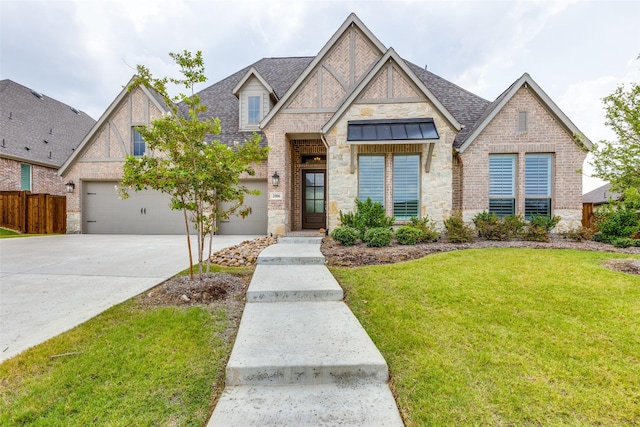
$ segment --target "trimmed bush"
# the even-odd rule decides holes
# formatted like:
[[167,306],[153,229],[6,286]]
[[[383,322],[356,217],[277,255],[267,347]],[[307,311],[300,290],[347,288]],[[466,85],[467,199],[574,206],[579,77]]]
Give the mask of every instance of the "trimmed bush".
[[396,230],[395,235],[396,239],[400,245],[414,245],[420,242],[422,237],[422,231],[419,229],[412,226],[401,226]]
[[581,226],[580,227],[574,228],[569,229],[560,233],[564,237],[570,239],[574,241],[581,241],[588,240],[592,239],[594,235],[594,231],[592,229]]
[[544,215],[533,215],[529,223],[528,229],[524,236],[525,240],[544,242],[550,242],[549,232],[559,223],[562,217],[558,216],[549,217]]
[[640,228],[640,220],[638,214],[634,209],[630,209],[625,207],[620,206],[616,209],[606,209],[597,215],[596,220],[596,226],[605,237],[611,241],[619,237],[632,237],[637,233]]
[[635,239],[624,237],[617,237],[619,238],[614,238],[611,242],[612,245],[619,248],[626,248],[631,247],[636,245],[637,240]]
[[391,242],[393,235],[392,231],[388,228],[382,227],[376,227],[370,229],[366,231],[364,237],[364,241],[368,247],[382,247],[389,246]]
[[421,219],[414,217],[411,218],[409,226],[420,230],[421,232],[420,242],[433,242],[437,240],[440,236],[440,232],[436,230],[435,222],[430,219],[428,215],[426,215]]
[[359,231],[352,227],[347,226],[343,226],[335,229],[331,232],[330,236],[335,240],[344,246],[351,246],[357,243],[359,236]]
[[461,212],[454,212],[452,216],[445,220],[444,223],[446,229],[447,241],[454,243],[464,243],[472,241],[474,237],[474,230],[469,225],[464,223]]
[[509,215],[500,220],[494,213],[490,213],[483,211],[475,216],[473,219],[474,224],[479,237],[483,237],[488,240],[495,240],[499,241],[517,237],[521,234],[525,224],[524,219],[519,215]]

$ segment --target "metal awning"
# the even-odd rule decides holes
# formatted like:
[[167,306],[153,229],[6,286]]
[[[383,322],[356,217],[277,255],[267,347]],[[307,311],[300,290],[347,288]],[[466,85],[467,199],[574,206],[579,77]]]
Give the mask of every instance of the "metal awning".
[[394,119],[362,120],[348,121],[347,143],[352,144],[381,144],[414,143],[421,143],[440,139],[433,118],[418,118],[414,119]]

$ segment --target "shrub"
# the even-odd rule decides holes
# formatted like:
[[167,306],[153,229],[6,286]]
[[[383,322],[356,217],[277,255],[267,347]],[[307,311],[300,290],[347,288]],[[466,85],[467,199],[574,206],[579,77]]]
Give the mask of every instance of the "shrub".
[[617,209],[603,209],[596,217],[596,226],[605,237],[610,241],[619,237],[632,237],[637,233],[640,228],[640,219],[634,209],[622,206],[618,206]]
[[598,232],[594,233],[591,239],[592,240],[596,242],[606,243],[610,243],[610,239],[607,237],[601,232]]
[[394,219],[393,217],[387,217],[384,207],[379,202],[374,202],[369,198],[365,201],[360,201],[355,198],[355,212],[350,212],[343,214],[341,210],[339,213],[341,225],[352,227],[358,230],[362,239],[366,231],[372,228],[383,227],[389,228],[393,225]]
[[549,234],[552,229],[556,226],[561,219],[560,216],[549,217],[545,215],[533,215],[530,220],[528,229],[524,237],[527,240],[545,242],[550,242]]
[[626,237],[619,237],[611,239],[611,243],[612,245],[619,248],[627,248],[632,246],[636,246],[636,242],[640,241],[640,240],[630,238]]
[[588,240],[592,239],[595,234],[594,233],[593,229],[587,228],[582,226],[578,227],[569,229],[560,233],[564,237],[576,241],[581,241]]
[[414,245],[420,242],[422,237],[422,232],[420,229],[410,226],[405,225],[398,228],[395,233],[395,236],[399,244],[406,245]]
[[428,215],[425,215],[423,218],[419,219],[415,217],[411,218],[411,222],[410,227],[412,227],[420,230],[421,232],[420,242],[433,242],[437,240],[440,236],[440,232],[436,230],[435,222],[430,219]]
[[335,229],[331,232],[331,237],[338,242],[344,246],[350,246],[354,245],[357,241],[359,237],[359,232],[355,228],[347,226],[343,226]]
[[522,233],[525,223],[521,215],[510,215],[500,219],[493,213],[489,213],[485,211],[476,215],[473,219],[479,237],[483,237],[489,240],[504,240],[518,236]]
[[448,241],[454,243],[464,243],[472,241],[474,236],[474,230],[469,225],[464,223],[461,212],[454,212],[451,217],[450,217],[444,221]]
[[393,235],[392,231],[388,228],[382,227],[375,227],[365,231],[364,240],[368,247],[382,247],[389,246],[391,242]]

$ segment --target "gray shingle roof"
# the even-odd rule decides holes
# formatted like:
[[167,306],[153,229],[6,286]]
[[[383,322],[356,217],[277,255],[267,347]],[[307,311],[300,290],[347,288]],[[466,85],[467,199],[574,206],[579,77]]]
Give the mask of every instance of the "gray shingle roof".
[[95,122],[93,118],[65,104],[12,81],[5,78],[0,83],[0,156],[48,166],[58,169],[72,153]]
[[[289,58],[264,58],[248,66],[226,78],[204,89],[198,93],[203,103],[209,107],[206,117],[219,117],[222,125],[221,134],[215,138],[228,144],[244,141],[252,132],[239,132],[239,100],[232,94],[233,89],[253,66],[272,87],[279,98],[283,95],[315,57],[291,57]],[[459,147],[476,123],[492,103],[414,64],[407,62],[408,66],[450,112],[464,127],[455,139],[454,146]]]
[[617,200],[620,198],[621,194],[617,192],[610,192],[611,186],[612,184],[608,183],[589,192],[583,195],[583,203],[592,203],[597,205],[609,202],[611,200]]
[[[214,138],[230,145],[235,141],[242,142],[253,132],[239,131],[239,99],[232,93],[234,88],[252,67],[269,83],[279,98],[284,94],[313,59],[313,57],[293,57],[291,58],[264,58],[250,65],[222,80],[204,89],[197,94],[203,104],[207,105],[208,110],[202,118],[218,117],[221,122],[221,133]],[[263,139],[260,144],[265,146],[267,142]]]

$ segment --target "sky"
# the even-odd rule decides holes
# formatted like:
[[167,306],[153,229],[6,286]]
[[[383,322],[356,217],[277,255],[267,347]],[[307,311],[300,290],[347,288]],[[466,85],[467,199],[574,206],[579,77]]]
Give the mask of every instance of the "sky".
[[[9,79],[74,107],[98,119],[134,74],[136,64],[145,64],[155,76],[178,76],[177,69],[167,53],[186,50],[203,52],[208,80],[197,89],[202,89],[264,57],[315,56],[353,11],[386,47],[393,47],[400,56],[488,100],[494,100],[526,71],[591,141],[614,140],[616,136],[606,127],[602,99],[621,84],[640,81],[640,0],[486,0],[482,1],[398,0],[236,0],[232,1],[150,0],[0,0],[0,79]],[[591,169],[586,161],[583,191],[590,191],[602,182],[589,176]]]

